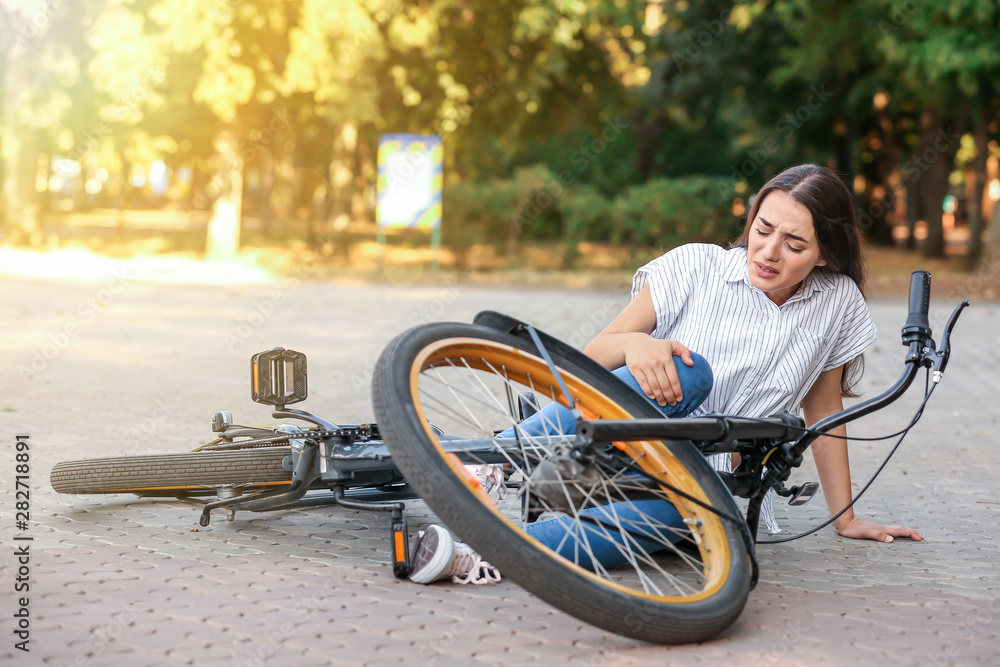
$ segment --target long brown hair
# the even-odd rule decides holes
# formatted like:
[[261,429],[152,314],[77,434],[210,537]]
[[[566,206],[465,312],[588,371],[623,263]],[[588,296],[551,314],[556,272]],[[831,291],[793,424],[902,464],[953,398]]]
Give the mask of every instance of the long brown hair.
[[[813,164],[806,164],[789,168],[770,179],[754,198],[742,234],[729,247],[746,247],[751,226],[764,199],[773,191],[782,191],[809,210],[822,257],[826,262],[825,267],[815,267],[813,271],[824,270],[844,274],[851,278],[864,296],[865,292],[866,275],[853,199],[844,182],[829,169]],[[841,379],[841,394],[845,399],[860,396],[854,389],[864,370],[864,355],[860,355],[847,364]]]

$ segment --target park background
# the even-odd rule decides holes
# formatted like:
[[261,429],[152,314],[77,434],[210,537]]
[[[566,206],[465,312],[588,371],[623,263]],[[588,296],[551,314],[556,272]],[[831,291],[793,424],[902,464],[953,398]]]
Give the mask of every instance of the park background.
[[[243,2],[228,0],[0,0],[2,100],[0,242],[8,275],[28,264],[59,272],[89,256],[229,258],[233,248],[212,248],[211,227],[227,216],[239,221],[239,256],[280,274],[378,276],[375,216],[378,139],[399,132],[439,135],[445,152],[441,267],[471,280],[484,275],[553,280],[552,269],[590,281],[626,273],[663,250],[688,241],[722,242],[735,236],[753,191],[791,163],[814,162],[836,169],[853,190],[878,284],[902,284],[909,270],[920,267],[955,275],[953,284],[978,286],[976,296],[996,297],[1000,185],[1000,7],[994,0],[856,0],[851,2],[667,0],[493,0],[299,0]],[[390,233],[389,263],[424,275],[431,258],[426,231]]]
[[[0,443],[31,433],[32,663],[109,665],[244,664],[347,665],[404,664],[755,665],[994,665],[1000,630],[1000,511],[996,496],[1000,307],[981,301],[997,294],[998,10],[995,2],[500,2],[276,2],[48,0],[29,4],[0,0],[0,177],[0,323]],[[242,424],[269,421],[269,410],[248,400],[248,357],[278,344],[309,354],[310,410],[347,424],[372,420],[371,377],[380,352],[405,328],[432,320],[469,321],[479,309],[500,309],[580,347],[627,303],[630,269],[681,241],[731,238],[750,196],[772,173],[806,160],[842,170],[856,195],[873,275],[871,304],[882,336],[866,354],[866,396],[891,386],[905,354],[896,333],[906,316],[905,282],[915,267],[934,271],[931,323],[936,333],[962,295],[974,300],[954,332],[955,354],[923,418],[863,501],[867,517],[918,527],[929,539],[880,545],[841,539],[831,530],[760,553],[762,580],[730,634],[711,644],[669,648],[623,641],[551,609],[508,581],[492,592],[396,583],[387,567],[385,518],[340,507],[296,509],[197,526],[197,507],[159,499],[57,495],[48,483],[52,465],[63,460],[185,451],[208,438],[211,412],[229,409]],[[438,133],[445,149],[444,249],[435,276],[426,233],[392,234],[384,274],[377,272],[374,217],[377,141],[382,134]],[[209,259],[209,223],[240,206],[241,250],[232,260]],[[851,434],[872,437],[904,428],[923,393],[916,391]],[[853,442],[852,467],[859,484],[877,470],[889,444]],[[808,530],[827,514],[818,498],[804,508],[777,507],[789,531]],[[13,461],[0,468],[0,506],[16,505]],[[9,581],[18,566],[12,546],[0,549],[0,580]],[[0,646],[0,663],[27,664],[8,643]],[[11,546],[15,525],[0,524],[0,541]],[[425,507],[410,528],[435,521]],[[0,604],[13,614],[13,587]],[[807,457],[801,480],[816,478]]]

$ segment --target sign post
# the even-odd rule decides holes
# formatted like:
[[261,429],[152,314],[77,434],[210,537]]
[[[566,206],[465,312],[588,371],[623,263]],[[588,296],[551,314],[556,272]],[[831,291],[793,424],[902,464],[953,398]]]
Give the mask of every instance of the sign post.
[[378,168],[376,217],[380,252],[380,272],[384,272],[385,238],[385,228],[402,228],[430,230],[433,254],[432,269],[436,271],[438,267],[440,247],[440,228],[442,220],[443,150],[441,138],[437,135],[387,134],[380,138],[377,157]]

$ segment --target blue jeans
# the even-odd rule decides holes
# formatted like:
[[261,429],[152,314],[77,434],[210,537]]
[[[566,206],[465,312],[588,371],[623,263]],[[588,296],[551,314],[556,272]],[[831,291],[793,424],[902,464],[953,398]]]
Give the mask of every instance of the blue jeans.
[[[568,559],[590,570],[596,569],[589,554],[594,556],[602,567],[609,569],[626,564],[629,560],[622,554],[624,542],[617,524],[624,526],[644,550],[650,552],[663,548],[657,544],[643,541],[637,536],[647,535],[661,543],[665,539],[675,543],[681,539],[685,526],[680,515],[671,503],[664,500],[653,499],[612,503],[608,505],[589,508],[579,513],[597,524],[572,521],[566,515],[525,525],[524,530],[536,540]],[[698,354],[692,353],[694,365],[688,368],[678,356],[674,359],[682,389],[683,399],[674,406],[660,406],[654,399],[648,399],[626,366],[612,372],[638,392],[668,418],[686,417],[706,399],[713,385],[713,375],[708,362]],[[567,434],[574,433],[575,424],[572,411],[554,402],[520,424],[519,428],[532,436]],[[509,429],[497,437],[514,437],[513,429]],[[581,545],[587,548],[581,552]]]

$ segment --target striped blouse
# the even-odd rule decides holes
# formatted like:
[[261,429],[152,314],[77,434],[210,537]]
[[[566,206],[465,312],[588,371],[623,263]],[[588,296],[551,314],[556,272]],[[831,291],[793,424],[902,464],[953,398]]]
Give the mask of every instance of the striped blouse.
[[[689,416],[716,414],[763,417],[783,411],[798,412],[803,399],[821,372],[846,364],[867,349],[877,339],[877,329],[860,290],[848,276],[816,267],[783,305],[778,306],[750,282],[746,248],[725,249],[711,244],[689,244],[675,248],[640,268],[633,278],[632,299],[649,283],[656,316],[653,337],[676,340],[704,357],[713,369],[714,385],[706,401]],[[778,532],[769,495],[762,508],[762,517],[770,533]],[[715,470],[730,470],[730,457],[724,454],[709,457]]]

